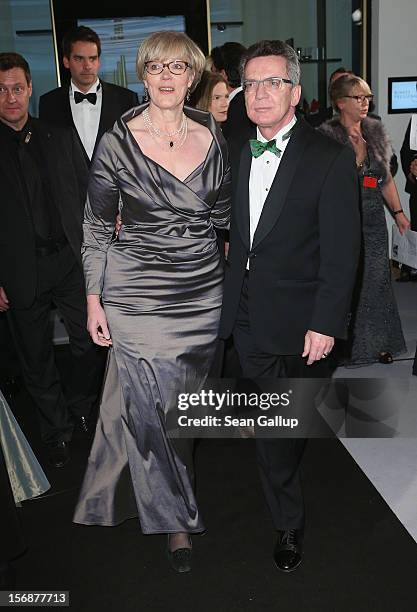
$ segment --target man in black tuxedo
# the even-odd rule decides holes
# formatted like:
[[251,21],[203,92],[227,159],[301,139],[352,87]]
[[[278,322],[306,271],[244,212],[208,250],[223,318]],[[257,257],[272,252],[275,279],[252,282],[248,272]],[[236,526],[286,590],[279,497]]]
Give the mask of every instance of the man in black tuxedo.
[[[80,254],[84,203],[88,172],[78,141],[70,128],[51,128],[28,114],[32,85],[29,67],[25,59],[17,53],[1,53],[0,58],[0,180],[2,192],[2,222],[0,226],[0,311],[6,312],[20,362],[24,382],[38,409],[42,441],[48,445],[51,465],[62,467],[70,459],[68,446],[75,423],[86,434],[89,410],[97,397],[99,366],[97,351],[86,330],[86,302]],[[55,361],[50,326],[50,311],[53,303],[58,307],[65,321],[74,358],[74,366],[68,396],[64,397]]]
[[71,81],[69,85],[57,88],[41,96],[39,106],[39,117],[51,124],[72,127],[76,130],[85,153],[86,158],[89,163],[104,132],[112,127],[115,121],[126,111],[132,107],[138,105],[138,98],[136,93],[122,87],[102,81],[97,77],[100,66],[101,44],[98,35],[92,30],[84,26],[80,26],[69,32],[64,36],[62,44],[64,66],[71,72]]
[[[326,357],[331,353],[335,337],[345,338],[351,296],[356,274],[360,241],[359,190],[354,155],[350,150],[316,132],[302,119],[295,118],[295,110],[300,98],[300,68],[295,51],[282,41],[263,41],[248,48],[242,78],[248,115],[257,127],[238,155],[231,155],[233,195],[229,258],[227,263],[220,334],[225,339],[232,333],[245,378],[270,377],[325,377],[329,376]],[[263,487],[279,535],[274,554],[275,563],[280,570],[291,571],[301,563],[304,510],[299,470],[305,439],[256,439],[258,459]]]

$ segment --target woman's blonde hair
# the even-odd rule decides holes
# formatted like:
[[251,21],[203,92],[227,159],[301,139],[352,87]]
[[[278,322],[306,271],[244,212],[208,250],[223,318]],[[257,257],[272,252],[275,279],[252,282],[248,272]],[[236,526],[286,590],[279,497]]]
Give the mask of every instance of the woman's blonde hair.
[[205,57],[203,53],[199,48],[185,33],[172,31],[163,31],[154,33],[145,39],[138,50],[136,62],[137,73],[140,80],[144,79],[146,71],[145,66],[146,62],[152,60],[164,60],[169,58],[183,60],[190,64],[191,69],[194,75],[194,79],[190,88],[192,92],[198,83],[205,66]]
[[332,107],[336,112],[340,112],[337,103],[338,100],[344,97],[352,95],[353,91],[358,90],[364,91],[365,95],[370,95],[372,92],[367,82],[358,76],[349,74],[337,78],[332,84],[329,90]]
[[212,99],[212,93],[216,85],[223,82],[227,88],[227,83],[223,76],[218,73],[213,73],[208,71],[204,71],[200,81],[191,98],[190,105],[200,110],[209,111]]

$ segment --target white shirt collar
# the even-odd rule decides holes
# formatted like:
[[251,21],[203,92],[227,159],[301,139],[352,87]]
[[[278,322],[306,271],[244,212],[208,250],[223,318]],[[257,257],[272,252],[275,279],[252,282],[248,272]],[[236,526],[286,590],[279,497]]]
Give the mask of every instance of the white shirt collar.
[[417,150],[417,115],[413,114],[411,119],[410,134],[410,149],[415,150]]
[[243,91],[242,85],[232,90],[229,94],[229,104],[235,96],[240,92]]
[[70,87],[70,88],[72,92],[77,91],[84,94],[92,93],[96,93],[101,89],[100,86],[100,80],[97,78],[96,82],[92,84],[92,85],[87,92],[84,92],[79,89],[74,83],[71,78]]
[[[297,120],[296,116],[294,115],[290,122],[287,124],[273,136],[274,137],[268,140],[273,140],[274,138],[277,142],[282,142],[282,138],[288,131],[292,129],[292,128],[295,124]],[[268,141],[261,133],[259,127],[257,127],[257,139],[261,141],[262,142],[268,142]]]

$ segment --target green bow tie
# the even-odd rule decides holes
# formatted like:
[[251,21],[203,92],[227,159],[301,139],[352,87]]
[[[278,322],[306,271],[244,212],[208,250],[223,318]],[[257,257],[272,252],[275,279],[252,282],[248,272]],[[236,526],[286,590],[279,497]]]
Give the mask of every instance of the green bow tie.
[[[282,151],[276,147],[276,139],[271,140],[267,142],[263,142],[256,139],[251,139],[249,140],[252,156],[256,158],[262,155],[267,150],[279,157],[281,156]],[[287,140],[291,135],[294,128],[294,124],[282,137],[282,141]]]
[[265,151],[269,151],[274,154],[280,157],[281,153],[281,150],[277,148],[275,139],[271,140],[267,142],[263,142],[256,139],[250,139],[249,141],[252,155],[255,159],[262,155]]

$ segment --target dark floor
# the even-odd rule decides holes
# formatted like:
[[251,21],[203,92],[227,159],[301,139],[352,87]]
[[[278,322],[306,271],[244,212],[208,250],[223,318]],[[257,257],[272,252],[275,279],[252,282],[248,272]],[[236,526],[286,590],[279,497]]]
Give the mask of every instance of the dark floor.
[[[206,523],[207,534],[194,538],[194,568],[191,574],[177,575],[169,569],[164,553],[166,543],[163,536],[142,536],[137,520],[131,520],[116,528],[88,527],[71,524],[71,519],[88,451],[88,442],[77,438],[72,445],[72,461],[62,470],[45,469],[53,488],[42,497],[25,503],[19,511],[28,543],[28,552],[15,563],[18,574],[18,587],[24,589],[64,589],[70,591],[71,609],[79,611],[149,612],[179,610],[186,612],[236,612],[272,610],[283,612],[345,612],[406,612],[415,610],[417,565],[416,544],[358,467],[350,455],[337,440],[311,440],[302,463],[307,509],[307,524],[304,562],[297,571],[289,575],[278,573],[272,562],[274,535],[258,479],[253,440],[203,440],[197,447],[198,499]],[[38,442],[32,403],[23,390],[11,405],[43,466],[47,463]],[[60,362],[65,369],[65,349],[60,349]]]

